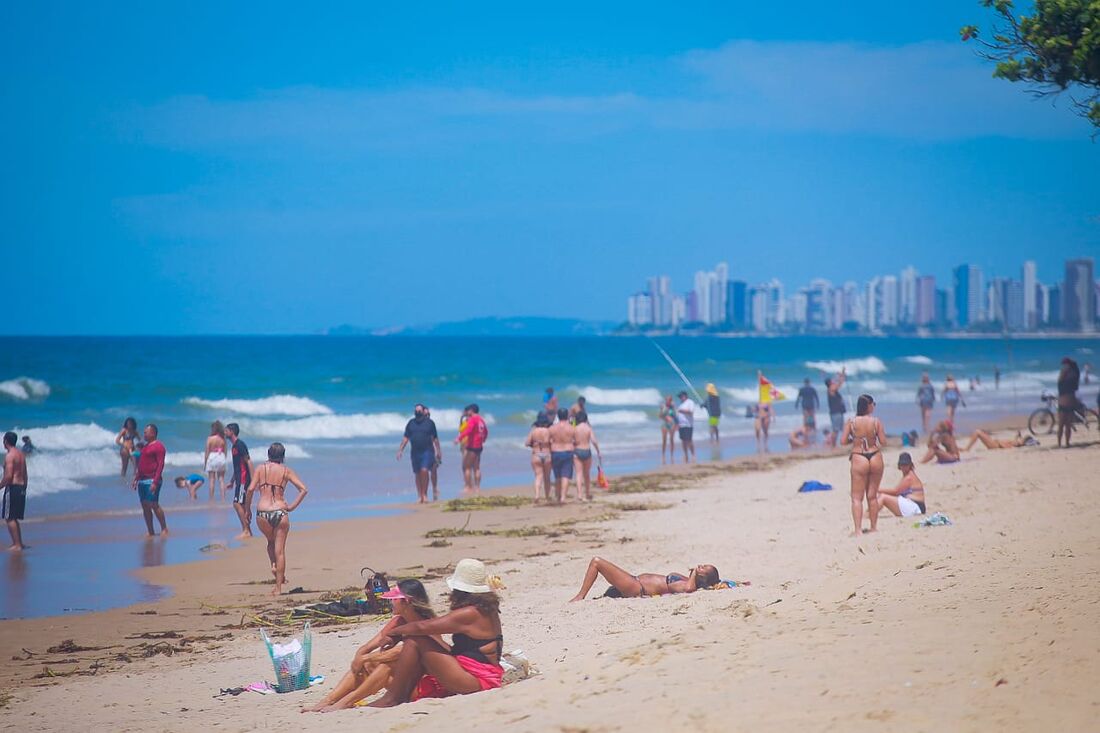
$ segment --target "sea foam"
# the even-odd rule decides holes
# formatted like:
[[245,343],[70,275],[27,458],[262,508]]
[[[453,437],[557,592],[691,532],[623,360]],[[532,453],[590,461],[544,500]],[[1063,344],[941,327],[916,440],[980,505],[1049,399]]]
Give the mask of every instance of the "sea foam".
[[257,416],[280,415],[299,417],[319,415],[330,415],[333,411],[328,407],[311,399],[287,394],[281,394],[257,399],[238,399],[226,398],[213,400],[196,397],[188,397],[182,400],[183,404],[192,406],[212,409],[235,415]]
[[912,355],[903,357],[902,360],[911,364],[928,366],[933,364],[933,360],[929,357],[922,355]]
[[588,412],[589,422],[595,429],[604,426],[612,426],[619,427],[643,425],[651,421],[644,410],[613,410],[605,412]]
[[30,436],[35,446],[41,450],[51,450],[55,451],[91,449],[114,445],[115,434],[93,422],[86,424],[64,424],[39,428],[13,428],[17,434]]
[[654,388],[620,389],[607,389],[594,386],[580,387],[571,385],[568,389],[584,396],[590,404],[602,406],[621,406],[656,405],[660,403],[662,399],[660,392]]
[[16,401],[26,401],[47,398],[51,391],[49,384],[41,380],[23,376],[8,380],[0,381],[0,395],[4,395]]
[[[250,419],[241,421],[243,433],[266,438],[307,440],[371,438],[402,435],[411,415],[389,412],[381,413],[338,415],[317,415],[295,419],[279,420]],[[461,410],[437,409],[432,411],[432,417],[441,433],[445,434],[455,430],[461,416]],[[496,422],[491,415],[481,415],[489,426]]]
[[880,358],[873,356],[840,361],[834,360],[803,362],[806,368],[832,373],[837,373],[844,369],[849,376],[863,373],[878,374],[884,373],[888,370],[886,365]]

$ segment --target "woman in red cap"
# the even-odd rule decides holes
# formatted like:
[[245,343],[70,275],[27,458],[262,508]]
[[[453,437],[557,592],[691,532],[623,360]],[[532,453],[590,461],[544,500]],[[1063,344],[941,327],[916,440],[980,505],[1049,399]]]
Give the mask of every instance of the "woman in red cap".
[[[354,707],[356,703],[389,686],[392,680],[392,665],[400,655],[402,643],[392,644],[391,633],[403,625],[435,618],[426,590],[419,580],[412,579],[398,581],[395,587],[383,594],[381,598],[392,601],[394,617],[371,639],[357,650],[349,670],[331,692],[313,707],[303,708],[301,712],[328,712]],[[437,635],[434,640],[442,646],[449,648]]]

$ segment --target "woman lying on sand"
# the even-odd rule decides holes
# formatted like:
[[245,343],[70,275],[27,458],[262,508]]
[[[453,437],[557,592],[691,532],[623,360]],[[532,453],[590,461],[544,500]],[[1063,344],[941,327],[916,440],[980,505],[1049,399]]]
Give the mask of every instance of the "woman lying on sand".
[[[435,618],[427,593],[420,581],[414,579],[400,580],[395,587],[380,597],[392,601],[394,614],[392,619],[371,639],[357,650],[351,663],[351,667],[332,691],[313,707],[303,708],[301,712],[329,712],[353,707],[357,702],[389,686],[392,680],[392,667],[400,655],[402,643],[392,644],[389,634],[400,626]],[[432,636],[442,648],[449,649],[439,636]]]
[[971,436],[966,446],[961,449],[963,451],[968,451],[972,449],[976,442],[980,440],[987,449],[992,450],[1016,448],[1024,446],[1026,442],[1020,431],[1017,431],[1015,438],[1011,440],[997,439],[994,438],[987,432],[978,428]]
[[908,517],[926,513],[925,493],[923,484],[915,472],[912,458],[908,452],[903,452],[898,458],[898,468],[902,473],[902,479],[896,487],[892,488],[880,487],[878,495],[879,504],[887,509],[896,516]]
[[[490,586],[484,563],[473,559],[463,559],[457,564],[454,574],[446,581],[451,590],[451,612],[441,617],[398,625],[387,633],[392,645],[403,640],[401,651],[392,665],[392,679],[384,696],[369,706],[374,707],[389,707],[420,698],[467,694],[501,687],[503,672],[500,663],[503,641],[499,611],[499,599]],[[436,639],[441,634],[452,634],[452,647],[448,649]]]
[[584,600],[599,574],[612,586],[604,595],[610,597],[644,597],[678,593],[691,593],[700,588],[707,588],[717,583],[720,578],[715,566],[707,564],[698,565],[686,576],[676,573],[661,575],[652,573],[632,574],[608,561],[595,556],[590,562],[579,592],[570,602]]
[[[252,493],[258,490],[260,494],[256,510],[257,524],[267,540],[267,551],[275,584],[271,595],[280,595],[285,581],[285,547],[290,527],[289,514],[297,508],[308,493],[308,489],[293,469],[284,465],[285,447],[276,441],[268,449],[268,461],[256,469],[249,487],[245,506],[250,505]],[[293,503],[288,505],[284,496],[288,483],[294,485],[298,493]]]

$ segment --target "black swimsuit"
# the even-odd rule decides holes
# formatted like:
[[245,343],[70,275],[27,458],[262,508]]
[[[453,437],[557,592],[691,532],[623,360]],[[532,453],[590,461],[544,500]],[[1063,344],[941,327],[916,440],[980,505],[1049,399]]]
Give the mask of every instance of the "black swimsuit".
[[485,654],[481,651],[481,647],[496,641],[498,661],[502,656],[503,636],[499,635],[491,639],[476,639],[461,633],[453,633],[452,638],[451,656],[463,656],[487,664],[493,664]]

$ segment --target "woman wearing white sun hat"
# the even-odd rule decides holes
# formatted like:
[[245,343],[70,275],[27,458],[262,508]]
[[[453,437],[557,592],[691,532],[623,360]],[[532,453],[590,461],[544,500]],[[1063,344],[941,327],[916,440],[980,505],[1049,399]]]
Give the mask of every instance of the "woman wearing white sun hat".
[[[424,697],[444,697],[456,694],[467,694],[500,687],[503,674],[500,664],[503,640],[499,615],[499,598],[493,590],[484,564],[479,560],[467,558],[459,561],[452,576],[446,582],[451,591],[451,611],[443,617],[400,625],[389,634],[394,643],[403,639],[402,651],[393,666],[393,679],[385,695],[374,703],[372,707],[389,707]],[[452,634],[452,648],[448,651],[430,637],[442,634]]]

